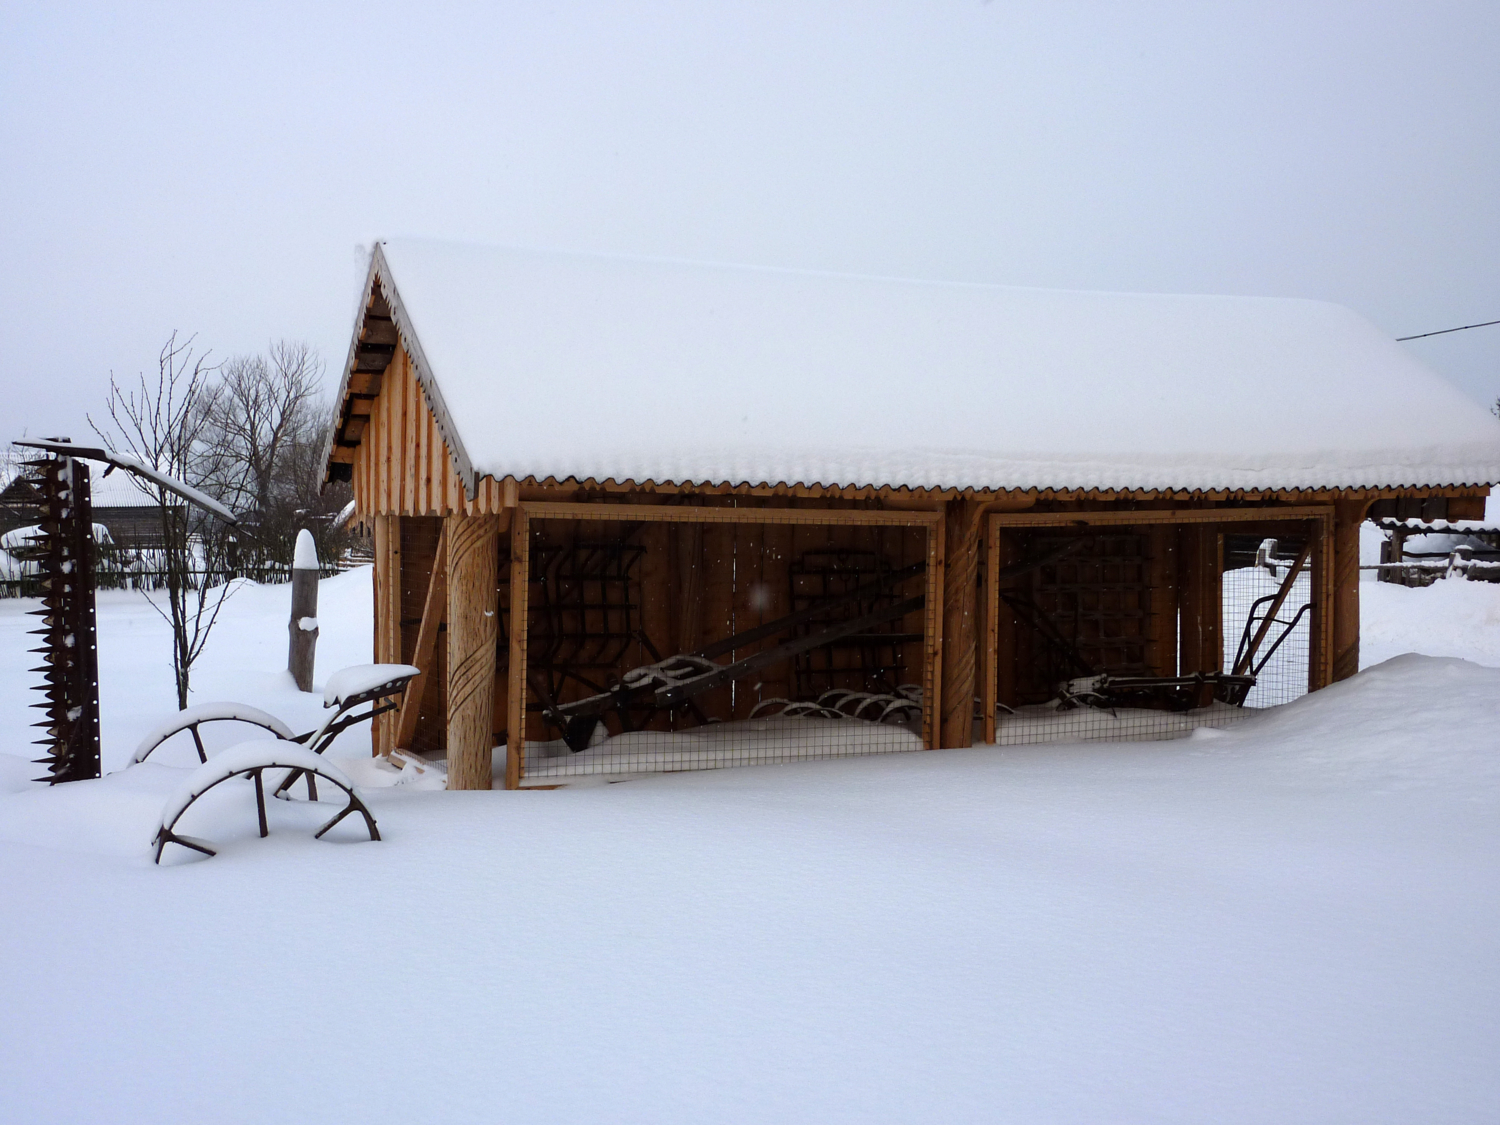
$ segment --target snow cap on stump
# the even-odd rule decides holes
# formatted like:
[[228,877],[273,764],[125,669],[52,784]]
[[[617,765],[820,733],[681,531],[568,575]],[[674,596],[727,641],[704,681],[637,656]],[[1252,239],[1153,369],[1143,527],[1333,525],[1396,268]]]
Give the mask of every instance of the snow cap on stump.
[[306,570],[319,570],[319,562],[315,543],[311,532],[306,529],[301,529],[298,534],[295,546],[293,569]]

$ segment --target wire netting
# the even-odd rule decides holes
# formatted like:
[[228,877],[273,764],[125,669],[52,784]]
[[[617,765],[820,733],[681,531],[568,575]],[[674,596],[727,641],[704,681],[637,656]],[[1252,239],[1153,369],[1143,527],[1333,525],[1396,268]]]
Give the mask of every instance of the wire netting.
[[[923,526],[532,519],[529,532],[523,782],[544,783],[597,774],[619,775],[785,762],[922,749],[928,534]],[[502,582],[500,667],[508,677],[512,616],[508,581]]]
[[[1257,654],[1256,682],[1245,699],[1246,708],[1265,708],[1291,702],[1308,692],[1312,588],[1310,575],[1305,567],[1294,581],[1289,595],[1277,612]],[[1269,567],[1247,567],[1225,571],[1223,581],[1224,666],[1231,669],[1240,650],[1260,624],[1286,578],[1291,559],[1274,560]]]
[[[1271,540],[1261,535],[1227,534],[1212,526],[1161,526],[1009,531],[1001,537],[1001,566],[1022,571],[1001,583],[998,610],[996,743],[1008,745],[1055,742],[1164,740],[1184,737],[1201,727],[1223,727],[1240,721],[1259,709],[1289,702],[1307,691],[1311,592],[1309,573],[1305,566],[1278,607],[1273,604],[1306,537]],[[1192,605],[1189,574],[1196,567],[1203,608],[1217,617],[1206,621]],[[1252,648],[1255,657],[1239,661]]]

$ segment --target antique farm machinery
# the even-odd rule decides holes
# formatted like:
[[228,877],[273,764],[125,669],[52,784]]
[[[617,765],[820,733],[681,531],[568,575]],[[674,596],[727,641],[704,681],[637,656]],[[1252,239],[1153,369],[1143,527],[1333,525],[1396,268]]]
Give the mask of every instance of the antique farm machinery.
[[33,652],[41,655],[42,702],[31,705],[44,711],[45,719],[35,724],[47,735],[36,742],[48,751],[38,762],[48,767],[48,776],[41,779],[54,783],[100,777],[100,748],[95,590],[95,548],[88,460],[106,463],[105,475],[121,468],[233,525],[235,515],[212,498],[127,456],[101,448],[78,446],[65,439],[14,442],[39,453],[25,464],[25,481],[36,496],[42,518],[23,554],[41,570],[42,607],[30,612],[41,618],[42,627],[31,632],[44,640]]

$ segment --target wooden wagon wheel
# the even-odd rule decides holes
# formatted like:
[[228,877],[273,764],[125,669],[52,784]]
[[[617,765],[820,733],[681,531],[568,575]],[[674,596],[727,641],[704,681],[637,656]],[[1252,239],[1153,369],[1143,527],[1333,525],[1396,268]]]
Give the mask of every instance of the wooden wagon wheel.
[[267,712],[245,704],[221,702],[201,704],[181,710],[165,723],[148,733],[138,746],[131,764],[143,763],[151,753],[171,737],[185,730],[190,732],[201,763],[207,762],[207,754],[198,727],[207,722],[239,722],[262,728],[284,740],[295,740],[294,734],[286,724]]
[[371,841],[379,841],[380,835],[375,820],[342,771],[305,748],[292,744],[278,743],[248,743],[224,752],[198,768],[167,804],[155,839],[155,862],[159,864],[165,845],[174,843],[209,856],[216,855],[216,849],[207,841],[176,833],[175,827],[187,810],[206,793],[232,778],[249,777],[254,781],[260,836],[265,837],[269,832],[266,812],[264,772],[269,769],[289,769],[310,777],[315,775],[345,794],[348,799],[344,808],[319,828],[313,838],[320,838],[349,815],[356,812],[363,816]]

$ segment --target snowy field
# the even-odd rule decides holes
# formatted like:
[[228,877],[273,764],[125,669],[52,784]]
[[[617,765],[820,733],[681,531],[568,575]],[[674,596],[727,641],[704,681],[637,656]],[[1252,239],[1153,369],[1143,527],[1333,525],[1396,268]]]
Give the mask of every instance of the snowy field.
[[[239,817],[201,830],[226,846],[216,859],[152,867],[148,846],[158,813],[191,754],[55,789],[30,784],[25,602],[0,603],[0,1122],[1362,1122],[1500,1121],[1500,587],[1451,581],[1423,590],[1364,583],[1365,672],[1353,680],[1232,728],[1165,743],[980,748],[668,775],[546,792],[445,793],[398,785],[365,790],[385,840],[312,840],[296,808],[274,802],[271,838],[257,839],[247,785]],[[284,674],[287,587],[237,591],[198,674],[195,701],[242,698],[305,730],[321,717],[320,697],[297,694]],[[165,628],[134,594],[102,594],[100,616],[105,768],[119,771],[141,734],[173,707]],[[323,583],[318,676],[369,658],[369,572]],[[373,783],[365,727],[337,747]]]

